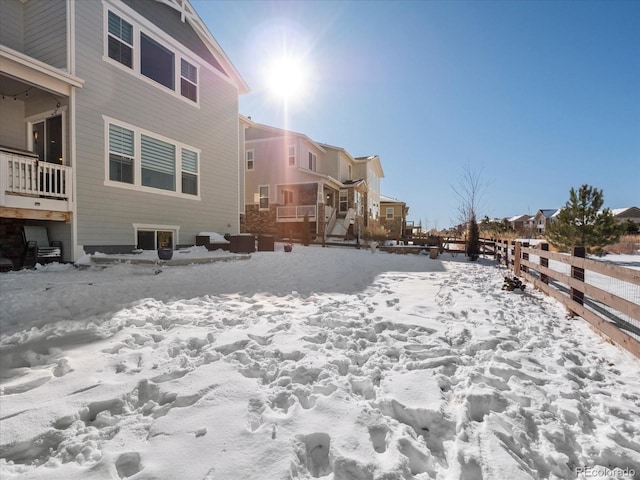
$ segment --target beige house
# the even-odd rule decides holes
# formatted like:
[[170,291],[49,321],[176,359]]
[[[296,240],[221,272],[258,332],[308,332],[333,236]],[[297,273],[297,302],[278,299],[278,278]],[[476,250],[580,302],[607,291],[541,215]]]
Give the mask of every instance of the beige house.
[[380,222],[383,227],[389,231],[389,237],[398,240],[406,236],[407,222],[406,218],[409,209],[406,203],[396,199],[382,195],[381,198],[381,211]]
[[545,234],[547,225],[551,222],[553,217],[556,215],[559,210],[557,209],[540,209],[530,221],[530,227],[532,232],[543,235]]
[[254,123],[245,130],[244,189],[244,210],[240,217],[242,232],[274,234],[280,238],[301,238],[305,215],[313,239],[320,240],[332,237],[357,238],[372,218],[378,218],[380,206],[380,179],[384,176],[379,156],[354,158],[343,148],[319,143],[302,134]]
[[512,217],[507,220],[511,228],[517,233],[527,235],[531,232],[530,225],[531,216],[526,214],[518,215]]

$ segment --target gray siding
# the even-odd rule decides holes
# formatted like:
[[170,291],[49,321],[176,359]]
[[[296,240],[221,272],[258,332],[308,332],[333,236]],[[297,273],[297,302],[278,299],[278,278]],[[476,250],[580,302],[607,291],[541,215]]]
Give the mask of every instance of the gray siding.
[[23,7],[20,0],[0,0],[0,44],[21,52],[23,51]]
[[2,122],[2,127],[0,127],[0,145],[9,146],[14,148],[23,149],[27,149],[24,123],[25,103],[19,100],[14,100],[10,96],[0,100],[0,106]]
[[126,4],[138,13],[166,32],[171,32],[172,37],[198,55],[220,71],[227,74],[197,34],[186,21],[182,22],[180,12],[166,5],[159,4],[154,0],[123,0]]
[[[179,244],[193,244],[199,231],[216,231],[220,233],[237,233],[239,229],[238,202],[238,159],[239,153],[238,98],[237,89],[206,68],[200,68],[200,108],[182,100],[138,77],[133,73],[103,60],[103,11],[101,2],[76,2],[77,30],[77,75],[85,80],[85,85],[77,93],[77,163],[76,167],[78,240],[79,245],[131,245],[135,243],[133,223],[180,226]],[[199,149],[200,149],[200,201],[193,199],[146,192],[129,190],[105,185],[105,127],[102,114]],[[154,3],[150,7],[165,7]]]
[[67,0],[28,0],[24,5],[24,53],[32,57],[55,67],[63,69],[67,67],[66,28],[66,16]]

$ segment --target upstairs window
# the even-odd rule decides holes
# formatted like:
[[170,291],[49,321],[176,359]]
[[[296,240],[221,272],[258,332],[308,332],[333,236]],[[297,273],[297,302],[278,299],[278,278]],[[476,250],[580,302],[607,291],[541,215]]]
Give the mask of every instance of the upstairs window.
[[253,170],[254,168],[254,151],[249,149],[246,153],[246,169],[249,170]]
[[173,90],[174,88],[174,54],[170,51],[143,33],[141,33],[140,38],[141,51],[140,58],[140,72],[149,78]]
[[290,145],[288,148],[288,165],[291,166],[295,166],[296,162],[296,152],[295,145]]
[[[110,10],[106,10],[106,26],[107,36],[104,48],[106,56],[110,59],[127,68],[137,76],[143,76],[172,91],[175,96],[186,99],[198,104],[198,96],[199,70],[197,64],[184,56],[174,40],[166,36],[158,37],[141,27],[124,19],[129,17],[120,15]],[[134,37],[139,41],[134,44]]]
[[317,157],[314,153],[310,152],[309,151],[308,160],[308,169],[314,171],[316,171],[317,163]]
[[181,95],[195,102],[197,101],[197,83],[198,77],[197,68],[193,65],[185,60],[181,58]]
[[389,219],[393,219],[394,217],[394,210],[392,207],[388,207],[386,210],[386,218]]
[[108,56],[120,63],[130,68],[133,68],[133,26],[109,10],[108,15]]
[[134,131],[115,125],[109,124],[109,180],[132,184],[134,183]]
[[259,209],[262,210],[268,210],[269,208],[269,187],[267,186],[260,186],[259,189]]

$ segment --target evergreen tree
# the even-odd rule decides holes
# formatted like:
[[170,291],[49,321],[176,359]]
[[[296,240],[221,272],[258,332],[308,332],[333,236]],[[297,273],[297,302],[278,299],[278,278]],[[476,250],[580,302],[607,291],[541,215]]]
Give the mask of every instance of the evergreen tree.
[[466,255],[473,261],[477,260],[480,254],[480,237],[479,228],[478,224],[476,220],[475,214],[472,214],[469,224],[468,230],[467,249]]
[[604,202],[602,190],[583,184],[577,192],[572,187],[570,191],[570,199],[551,223],[547,226],[546,233],[547,240],[553,245],[565,251],[574,246],[584,246],[590,252],[600,253],[605,245],[616,243],[622,234],[622,228],[617,223],[609,209],[600,210]]

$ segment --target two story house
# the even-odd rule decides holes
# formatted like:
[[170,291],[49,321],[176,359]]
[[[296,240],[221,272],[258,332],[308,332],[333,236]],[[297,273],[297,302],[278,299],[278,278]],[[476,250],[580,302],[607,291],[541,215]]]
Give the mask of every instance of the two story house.
[[0,7],[0,239],[4,253],[20,247],[20,229],[25,225],[46,225],[50,239],[63,241],[65,260],[75,260],[85,253],[100,252],[113,253],[193,244],[199,231],[239,232],[240,182],[239,156],[242,151],[244,127],[250,123],[239,121],[238,98],[249,88],[187,0],[112,0],[92,1],[54,0],[1,0]]
[[380,180],[384,175],[379,156],[353,157],[343,148],[316,142],[302,134],[255,123],[246,129],[245,154],[245,210],[241,217],[243,231],[253,233],[266,233],[275,234],[281,238],[300,238],[306,216],[311,235],[317,239],[326,239],[332,237],[357,238],[367,226],[370,219],[378,217],[380,206]]
[[399,240],[405,237],[413,236],[413,225],[411,225],[411,231],[407,232],[407,216],[409,209],[406,202],[390,197],[383,195],[381,197],[381,208],[382,214],[380,218],[380,223],[389,233],[389,237],[393,239]]
[[545,235],[547,225],[553,221],[553,217],[560,211],[557,209],[539,209],[533,217],[528,220],[529,227],[531,232],[534,232],[540,235]]

